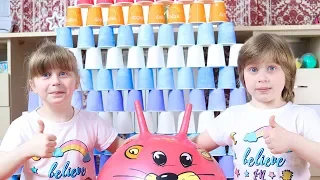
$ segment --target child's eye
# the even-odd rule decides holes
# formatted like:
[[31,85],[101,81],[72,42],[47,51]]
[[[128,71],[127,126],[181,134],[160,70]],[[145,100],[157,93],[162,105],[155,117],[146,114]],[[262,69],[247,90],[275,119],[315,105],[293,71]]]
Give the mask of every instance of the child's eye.
[[50,77],[50,73],[45,73],[41,75],[43,76],[41,77],[46,77],[44,78]]
[[67,75],[67,72],[60,72],[61,77],[62,76]]
[[253,67],[250,67],[249,70],[251,72],[257,72],[258,71],[257,68]]
[[272,71],[276,70],[276,67],[274,66],[270,66],[269,65],[268,70]]

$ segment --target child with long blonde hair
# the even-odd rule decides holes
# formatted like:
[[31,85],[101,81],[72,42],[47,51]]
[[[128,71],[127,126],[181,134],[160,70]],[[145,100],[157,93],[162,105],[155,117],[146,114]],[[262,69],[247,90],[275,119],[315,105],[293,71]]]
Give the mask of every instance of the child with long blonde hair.
[[88,180],[96,178],[93,153],[94,148],[100,151],[107,150],[114,153],[125,141],[118,137],[116,131],[111,127],[95,113],[77,109],[71,105],[71,101],[73,93],[79,86],[80,78],[75,57],[69,50],[49,42],[38,48],[32,55],[28,63],[28,85],[33,92],[38,94],[42,101],[42,106],[31,112],[23,115],[12,122],[1,144],[0,151],[0,179],[6,179],[13,175],[19,168],[23,166],[21,179],[84,179]]

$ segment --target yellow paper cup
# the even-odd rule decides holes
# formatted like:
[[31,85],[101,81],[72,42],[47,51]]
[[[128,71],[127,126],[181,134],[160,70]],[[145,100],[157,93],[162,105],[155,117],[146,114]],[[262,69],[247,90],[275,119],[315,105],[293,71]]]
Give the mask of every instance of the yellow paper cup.
[[216,23],[224,22],[228,21],[226,13],[226,7],[224,1],[216,1],[212,3],[210,7],[210,11],[209,22],[218,22]]
[[148,24],[157,25],[165,24],[167,22],[165,22],[166,20],[164,14],[164,8],[163,4],[159,3],[153,3],[153,4],[149,6],[148,20]]
[[111,5],[108,12],[108,16],[107,25],[112,26],[117,26],[124,25],[124,23],[123,10],[121,5],[114,4],[112,5]]
[[186,22],[185,17],[184,8],[183,3],[179,2],[174,2],[173,4],[169,5],[167,15],[167,23],[170,24],[181,24]]
[[128,19],[128,25],[139,25],[144,24],[144,17],[143,12],[142,5],[138,4],[134,3],[136,4],[132,4],[129,8]]
[[66,11],[66,19],[65,26],[68,27],[79,27],[83,26],[82,19],[81,8],[79,7],[73,6],[69,6]]
[[195,2],[190,5],[189,18],[188,22],[191,23],[205,23],[206,21],[206,16],[204,7],[204,3],[202,2],[197,1]]
[[86,24],[87,26],[98,27],[103,26],[103,22],[102,11],[101,7],[97,6],[93,6],[88,8],[87,20]]

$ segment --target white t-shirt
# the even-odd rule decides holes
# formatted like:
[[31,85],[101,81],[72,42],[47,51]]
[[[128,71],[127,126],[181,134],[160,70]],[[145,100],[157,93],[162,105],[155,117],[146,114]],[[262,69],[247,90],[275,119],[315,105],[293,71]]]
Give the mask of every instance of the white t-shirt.
[[258,109],[254,107],[249,103],[231,107],[222,113],[214,120],[212,125],[207,129],[214,142],[221,146],[230,146],[235,153],[234,160],[234,164],[235,168],[234,173],[234,179],[238,179],[273,180],[277,179],[292,180],[305,180],[310,179],[309,163],[302,159],[293,152],[289,151],[285,153],[276,155],[271,153],[268,148],[263,137],[264,130],[269,127],[269,118],[273,115],[275,115],[275,121],[281,126],[287,130],[299,134],[308,139],[319,142],[320,140],[320,119],[313,109],[303,106],[293,104],[290,102],[285,105],[276,109]]
[[94,159],[93,152],[94,148],[100,151],[107,149],[110,146],[117,136],[117,134],[113,128],[107,125],[107,122],[100,118],[97,113],[75,109],[74,117],[70,121],[63,123],[57,123],[47,120],[41,116],[35,111],[23,115],[12,122],[0,146],[0,151],[11,151],[17,148],[22,144],[32,138],[32,136],[38,132],[38,125],[37,120],[42,120],[45,125],[44,133],[57,136],[57,145],[52,158],[36,160],[32,159],[28,160],[25,164],[22,172],[21,179],[31,180],[32,179],[70,179],[87,180],[96,179],[94,164]]

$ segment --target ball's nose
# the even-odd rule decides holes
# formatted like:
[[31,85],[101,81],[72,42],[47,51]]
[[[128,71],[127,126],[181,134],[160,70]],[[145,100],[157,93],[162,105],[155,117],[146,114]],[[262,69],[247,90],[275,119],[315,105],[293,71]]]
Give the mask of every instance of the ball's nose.
[[173,173],[165,173],[160,175],[155,179],[158,180],[178,180],[178,175],[177,175]]

